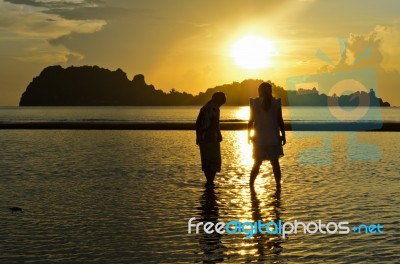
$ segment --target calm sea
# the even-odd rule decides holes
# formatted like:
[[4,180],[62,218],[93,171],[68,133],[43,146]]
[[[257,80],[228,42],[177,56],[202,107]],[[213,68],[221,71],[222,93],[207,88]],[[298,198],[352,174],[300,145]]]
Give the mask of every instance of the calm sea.
[[[0,107],[0,122],[6,122],[11,121],[15,122],[54,121],[64,121],[68,122],[79,121],[127,121],[150,122],[193,122],[196,118],[199,110],[199,106],[185,106],[181,107]],[[391,121],[400,122],[400,107],[377,107],[373,108],[359,107],[357,112],[353,108],[326,107],[283,107],[283,116],[284,120],[299,121],[328,121],[347,120],[368,122],[369,121]],[[222,106],[221,111],[221,120],[224,121],[248,120],[249,114],[249,107]]]
[[[0,130],[0,263],[271,263],[396,263],[400,258],[400,185],[399,152],[400,132],[287,132],[288,143],[284,148],[285,155],[281,160],[283,181],[281,193],[276,193],[270,164],[264,163],[256,183],[256,193],[251,193],[247,185],[252,164],[251,145],[247,144],[246,131],[223,131],[222,153],[223,159],[222,171],[217,176],[214,190],[205,188],[194,131],[114,131],[74,130]],[[88,121],[105,120],[163,122],[174,121],[191,122],[197,117],[198,107],[157,108],[123,107],[114,108],[0,108],[0,121]],[[349,228],[363,224],[379,224],[383,226],[383,234],[350,231],[348,234],[305,234],[301,231],[283,238],[280,234],[256,234],[248,240],[244,234],[188,234],[188,220],[196,216],[194,223],[203,220],[217,222],[241,221],[286,222],[349,222]],[[223,107],[221,115],[223,120],[246,120],[248,108]],[[325,120],[326,109],[297,108],[304,116],[302,120]],[[399,108],[388,108],[375,115],[376,120],[399,121]],[[284,108],[284,119],[291,120],[292,110]],[[22,212],[11,212],[8,207],[21,206]]]

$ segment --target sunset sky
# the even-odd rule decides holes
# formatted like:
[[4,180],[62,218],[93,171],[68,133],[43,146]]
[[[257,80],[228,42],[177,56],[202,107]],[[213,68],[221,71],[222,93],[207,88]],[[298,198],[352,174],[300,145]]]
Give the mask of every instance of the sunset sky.
[[[125,71],[130,79],[137,74],[144,74],[147,83],[165,91],[174,89],[195,94],[217,85],[254,78],[272,81],[286,88],[287,77],[359,68],[374,68],[377,73],[378,87],[367,87],[377,89],[377,95],[395,105],[400,106],[400,1],[396,0],[288,0],[230,1],[226,0],[212,1],[162,0],[158,1],[136,0],[0,0],[0,105],[17,105],[21,95],[31,80],[46,66],[59,64],[65,66],[96,65],[113,70],[120,68]],[[339,42],[340,38],[347,38],[345,62],[340,64],[340,49]],[[332,60],[331,64],[315,55],[319,49]],[[258,57],[261,61],[242,62],[249,56]],[[247,43],[254,41],[254,47]]]

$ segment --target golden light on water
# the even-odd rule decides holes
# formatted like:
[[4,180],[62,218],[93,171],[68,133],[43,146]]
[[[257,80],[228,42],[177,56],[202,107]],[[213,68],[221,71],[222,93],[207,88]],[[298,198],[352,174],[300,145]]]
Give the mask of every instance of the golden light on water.
[[[243,175],[238,180],[240,181],[239,185],[248,186],[250,177],[250,174],[254,161],[252,157],[253,149],[252,143],[248,143],[247,135],[247,131],[238,131],[235,135],[235,149],[238,166],[246,169],[242,171]],[[258,194],[263,195],[267,193],[270,188],[275,188],[274,179],[271,166],[268,161],[264,161],[261,166],[260,171],[255,183],[255,189]],[[249,196],[249,190],[245,188],[241,194],[243,198]]]
[[253,164],[252,151],[252,145],[248,143],[247,136],[247,131],[239,131],[237,137],[237,143],[236,150],[238,153],[238,158],[241,165],[247,168],[250,170]]
[[[234,145],[233,156],[236,160],[236,167],[243,169],[237,170],[229,182],[229,194],[231,195],[230,204],[232,208],[235,208],[235,218],[241,223],[253,223],[260,220],[264,223],[272,221],[277,222],[280,218],[280,204],[279,199],[276,194],[275,182],[271,167],[268,161],[264,161],[262,165],[258,176],[255,183],[255,193],[251,192],[249,186],[250,173],[253,165],[252,150],[253,145],[248,143],[246,130],[236,131],[231,139]],[[241,250],[234,252],[244,256],[251,256],[269,254],[277,254],[281,251],[280,240],[278,236],[265,234],[261,234],[257,232],[252,234],[250,239],[245,238],[248,234],[242,233],[243,238],[237,241],[238,245]],[[247,110],[242,108],[237,114],[238,117]],[[250,232],[250,226],[244,226],[245,232]]]
[[241,107],[237,110],[236,110],[234,115],[235,117],[235,119],[239,120],[243,120],[247,121],[249,118],[250,112],[250,108],[246,106],[242,107]]
[[[245,177],[246,184],[248,184],[249,177],[251,169],[253,164],[252,151],[252,143],[248,143],[248,131],[238,131],[236,135],[236,143],[235,150],[237,153],[238,161],[243,168],[248,168],[247,171],[248,177]],[[272,170],[268,161],[266,161],[261,165],[260,173],[257,178],[255,187],[262,195],[265,191],[265,186],[269,186],[274,183],[270,180],[273,180]],[[238,109],[235,113],[234,118],[238,120],[243,120],[247,121],[249,119],[250,111],[249,107],[245,106]],[[250,136],[253,136],[254,131],[252,131]]]
[[[261,219],[263,222],[276,221],[279,217],[276,213],[277,208],[275,202],[276,198],[275,193],[276,192],[275,181],[269,161],[264,161],[262,165],[258,176],[255,182],[254,189],[256,194],[251,193],[249,185],[250,175],[254,160],[252,159],[253,149],[253,144],[248,142],[248,134],[247,130],[241,130],[234,133],[229,133],[228,141],[229,141],[231,160],[229,161],[232,167],[228,174],[228,181],[226,182],[229,195],[229,203],[232,208],[235,208],[235,219],[242,223],[247,222],[255,222]],[[241,255],[254,255],[260,248],[264,247],[264,245],[269,238],[268,236],[264,237],[259,234],[255,234],[252,239],[244,239],[241,243]],[[231,118],[241,120],[248,120],[249,116],[249,107],[242,107],[236,111]],[[247,231],[251,227],[245,227]]]

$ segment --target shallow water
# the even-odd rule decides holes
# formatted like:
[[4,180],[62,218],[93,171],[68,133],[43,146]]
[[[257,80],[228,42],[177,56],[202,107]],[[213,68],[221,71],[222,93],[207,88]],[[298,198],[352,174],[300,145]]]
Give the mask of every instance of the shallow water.
[[[0,107],[0,122],[12,122],[63,121],[69,122],[78,121],[107,121],[162,122],[193,122],[197,117],[200,106],[162,106],[156,107],[153,106],[149,107]],[[374,108],[361,107],[356,109],[347,107],[342,108],[336,107],[308,107],[283,107],[282,110],[284,120],[299,121],[337,121],[339,120],[364,121],[400,122],[400,107],[372,107]],[[223,106],[221,109],[221,120],[248,120],[249,114],[249,106]],[[362,116],[354,116],[359,110],[362,112]]]
[[[222,148],[223,160],[222,172],[218,174],[215,189],[206,189],[200,168],[198,151],[193,131],[53,131],[1,130],[0,135],[0,263],[77,263],[180,263],[184,262],[275,263],[393,263],[400,258],[399,202],[399,158],[398,145],[400,133],[311,133],[288,132],[288,144],[284,147],[285,155],[281,160],[283,179],[282,193],[276,193],[270,165],[264,164],[256,182],[256,194],[251,194],[247,184],[252,161],[251,148],[247,143],[245,131],[224,131]],[[188,221],[193,216],[200,220],[229,222],[234,220],[293,221],[347,221],[351,224],[378,223],[384,226],[384,234],[357,234],[353,232],[344,235],[292,234],[284,239],[278,235],[255,235],[249,240],[242,234],[188,234]],[[360,142],[374,144],[379,152],[351,152],[347,139],[356,136]],[[302,151],[324,144],[327,138],[331,138],[321,151],[321,166],[302,166],[308,162],[315,162],[315,156],[305,155]],[[22,207],[24,211],[13,213],[6,208],[13,206]],[[330,164],[323,164],[328,159]]]

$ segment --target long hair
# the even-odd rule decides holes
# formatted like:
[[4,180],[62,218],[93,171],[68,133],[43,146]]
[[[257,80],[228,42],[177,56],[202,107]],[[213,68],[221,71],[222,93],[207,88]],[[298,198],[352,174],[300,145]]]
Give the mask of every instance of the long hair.
[[259,96],[263,98],[263,103],[262,103],[264,111],[269,111],[271,105],[272,99],[272,87],[270,83],[262,82],[264,83],[261,83],[258,89],[259,93]]

